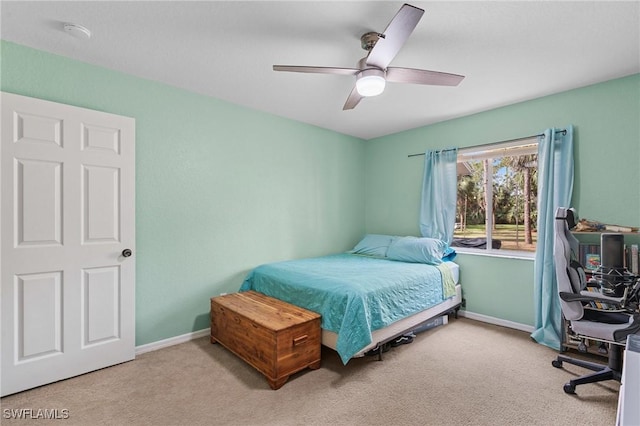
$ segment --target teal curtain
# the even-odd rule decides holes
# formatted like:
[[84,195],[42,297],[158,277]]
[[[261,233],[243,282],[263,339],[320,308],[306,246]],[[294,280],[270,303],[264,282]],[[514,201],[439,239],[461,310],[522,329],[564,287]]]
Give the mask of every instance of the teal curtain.
[[420,209],[420,231],[422,236],[440,239],[450,244],[452,243],[455,221],[457,194],[457,147],[439,151],[426,150],[425,159],[421,202]]
[[573,147],[573,126],[568,126],[564,133],[559,129],[548,129],[539,137],[538,154],[538,205],[537,244],[534,273],[535,331],[530,335],[536,341],[557,350],[561,349],[562,323],[561,310],[555,273],[553,252],[554,240],[554,216],[557,207],[570,207],[572,194],[574,174]]

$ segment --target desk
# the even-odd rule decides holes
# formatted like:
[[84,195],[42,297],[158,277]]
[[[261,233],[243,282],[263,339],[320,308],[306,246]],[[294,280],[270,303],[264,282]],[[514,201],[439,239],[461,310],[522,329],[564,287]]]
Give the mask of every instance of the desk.
[[619,397],[616,425],[621,426],[635,426],[640,425],[640,395],[640,335],[635,334],[627,336],[627,340],[626,349],[624,353],[623,369]]

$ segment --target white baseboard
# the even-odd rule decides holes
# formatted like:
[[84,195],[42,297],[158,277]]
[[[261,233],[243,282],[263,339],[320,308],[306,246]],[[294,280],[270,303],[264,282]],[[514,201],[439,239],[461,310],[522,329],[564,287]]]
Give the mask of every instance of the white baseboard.
[[149,352],[186,342],[199,338],[210,335],[210,328],[204,329],[189,333],[158,341],[138,346],[135,347],[135,354],[138,355]]
[[[150,343],[144,345],[136,346],[135,350],[135,354],[138,355],[186,342],[199,338],[210,335],[210,328],[206,328],[201,330]],[[535,327],[510,321],[468,311],[460,310],[457,314],[463,317],[483,322],[532,333]]]
[[531,333],[535,330],[533,326],[528,325],[514,322],[481,314],[471,312],[463,310],[460,310],[457,315],[467,318],[479,321],[501,326],[514,329]]

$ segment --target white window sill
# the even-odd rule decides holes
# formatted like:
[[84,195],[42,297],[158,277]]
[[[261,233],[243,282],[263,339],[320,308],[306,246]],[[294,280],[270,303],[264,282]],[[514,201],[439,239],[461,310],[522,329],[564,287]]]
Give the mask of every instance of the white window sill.
[[528,260],[535,261],[535,252],[530,252],[511,250],[504,250],[494,249],[490,250],[482,249],[465,248],[459,247],[451,247],[459,254],[472,255],[514,259],[524,260]]

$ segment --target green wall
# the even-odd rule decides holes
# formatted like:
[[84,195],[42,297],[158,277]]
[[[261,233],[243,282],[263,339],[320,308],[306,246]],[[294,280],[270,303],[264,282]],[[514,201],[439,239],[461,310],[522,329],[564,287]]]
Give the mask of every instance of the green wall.
[[364,233],[364,163],[365,141],[248,109],[165,85],[123,74],[3,41],[0,90],[136,118],[136,263],[136,344],[141,345],[208,327],[209,298],[222,292],[236,291],[249,269],[265,262],[333,253],[351,248]]
[[[418,214],[424,157],[408,157],[406,155],[453,146],[463,147],[537,134],[550,127],[561,127],[574,124],[575,176],[573,203],[580,217],[616,224],[640,226],[640,74],[631,76],[504,107],[379,138],[368,142],[366,152],[366,232],[418,235]],[[461,266],[461,277],[468,311],[528,325],[534,325],[533,278],[533,261],[460,254],[456,260]]]
[[[306,257],[342,251],[354,245],[364,232],[418,235],[418,207],[423,164],[421,157],[406,158],[410,154],[451,146],[462,147],[536,134],[549,127],[575,126],[576,177],[573,203],[582,217],[626,225],[640,225],[640,74],[375,139],[367,142],[160,84],[2,41],[0,90],[136,118],[136,195],[137,259],[136,308],[137,346],[208,327],[208,297],[237,289],[248,270],[259,264],[283,259]],[[533,326],[533,261],[460,254],[461,275],[468,311]]]

